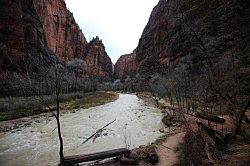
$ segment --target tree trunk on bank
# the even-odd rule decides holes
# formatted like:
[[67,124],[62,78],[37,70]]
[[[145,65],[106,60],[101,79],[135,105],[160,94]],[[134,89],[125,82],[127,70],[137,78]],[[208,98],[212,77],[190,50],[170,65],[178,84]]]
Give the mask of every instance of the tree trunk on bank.
[[239,132],[241,128],[242,122],[244,118],[245,114],[248,109],[250,105],[250,102],[248,101],[247,101],[243,109],[241,110],[239,119],[238,120],[237,125],[233,133],[228,133],[224,136],[220,133],[218,131],[211,129],[213,128],[207,127],[204,123],[200,122],[197,122],[197,124],[202,130],[206,132],[206,133],[214,142],[216,146],[221,148],[223,149],[227,148],[231,140],[235,139]]
[[94,153],[82,155],[80,155],[66,156],[65,159],[65,164],[72,164],[70,165],[75,164],[83,162],[93,161],[95,160],[104,159],[112,157],[120,156],[124,154],[129,154],[130,152],[130,150],[123,148],[119,149],[109,150],[107,151]]

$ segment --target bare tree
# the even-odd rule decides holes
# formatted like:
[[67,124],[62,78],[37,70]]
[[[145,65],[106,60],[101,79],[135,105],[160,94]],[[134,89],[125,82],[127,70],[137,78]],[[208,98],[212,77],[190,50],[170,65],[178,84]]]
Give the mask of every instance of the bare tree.
[[[63,139],[62,137],[60,119],[60,95],[62,92],[62,87],[64,80],[64,76],[66,72],[66,68],[56,61],[53,61],[52,64],[48,65],[49,64],[45,65],[34,64],[32,59],[27,59],[23,59],[25,65],[21,67],[12,60],[11,61],[13,66],[15,66],[18,70],[14,72],[13,71],[16,80],[19,80],[19,88],[23,90],[25,95],[25,91],[31,91],[33,96],[41,102],[52,114],[55,118],[56,119],[60,150],[59,151],[60,161],[63,165],[64,161]],[[53,99],[56,105],[55,109],[51,107],[47,100],[46,101],[45,96],[46,94],[40,92],[40,89],[35,86],[37,81],[39,82],[39,80],[45,81],[48,86],[52,87],[53,93],[52,91]],[[40,70],[35,72],[31,69],[33,69],[32,65],[39,65]],[[36,77],[40,78],[38,80]],[[31,65],[26,65],[29,64]]]
[[70,71],[74,73],[75,79],[74,87],[74,91],[77,92],[77,82],[80,75],[83,74],[84,70],[85,70],[86,64],[83,60],[75,58],[75,59],[72,60],[67,62],[67,67],[69,70]]
[[[247,78],[243,76],[245,75],[249,69],[249,66],[245,65],[240,59],[243,58],[244,54],[237,54],[232,51],[231,56],[215,56],[210,53],[207,48],[208,43],[205,43],[202,37],[196,28],[190,23],[186,13],[182,10],[181,6],[177,6],[177,10],[181,14],[175,19],[179,19],[183,24],[187,31],[185,32],[190,34],[193,41],[192,45],[196,48],[196,52],[192,57],[198,59],[197,63],[189,66],[193,70],[188,74],[194,83],[192,84],[193,86],[189,91],[190,97],[195,100],[196,97],[201,98],[198,102],[201,109],[207,114],[215,107],[226,110],[235,117],[235,123],[236,121],[235,130],[231,133],[224,133],[223,128],[222,129],[222,133],[211,129],[203,124],[199,123],[197,124],[203,128],[206,132],[214,141],[218,145],[223,148],[227,147],[231,140],[236,137],[241,127],[242,122],[249,107],[249,94],[245,92],[250,88],[247,84],[246,86]],[[187,77],[183,76],[179,77],[182,81],[178,84],[179,86],[181,82],[185,82]],[[191,73],[196,70],[198,73]],[[179,71],[174,69],[175,73]]]

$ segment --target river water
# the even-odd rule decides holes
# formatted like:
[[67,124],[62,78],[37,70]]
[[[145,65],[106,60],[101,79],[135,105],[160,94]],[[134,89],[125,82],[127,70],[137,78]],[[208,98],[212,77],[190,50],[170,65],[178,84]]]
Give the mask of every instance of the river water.
[[[61,122],[64,144],[64,152],[66,156],[69,155],[83,154],[113,149],[116,148],[124,148],[126,147],[130,149],[152,142],[162,134],[158,131],[162,126],[161,120],[162,116],[161,111],[154,106],[140,99],[136,95],[130,94],[119,94],[119,99],[113,102],[103,105],[86,109],[80,109],[74,113],[72,112],[62,114],[60,118]],[[0,166],[31,166],[35,165],[40,166],[53,165],[57,165],[59,161],[59,157],[58,153],[59,149],[59,144],[55,121],[53,117],[43,116],[35,120],[33,119],[29,125],[10,131],[0,133]],[[116,121],[103,130],[99,137],[90,140],[84,144],[82,144],[85,140],[99,129],[115,119]]]

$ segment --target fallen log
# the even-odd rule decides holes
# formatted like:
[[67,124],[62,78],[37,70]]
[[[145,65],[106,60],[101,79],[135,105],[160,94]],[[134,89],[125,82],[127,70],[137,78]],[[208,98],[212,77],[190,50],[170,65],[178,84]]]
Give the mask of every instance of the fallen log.
[[233,134],[231,133],[227,133],[224,137],[222,134],[215,130],[205,125],[204,123],[200,122],[196,122],[199,127],[214,141],[216,147],[221,147],[219,148],[223,149],[227,148],[229,143],[231,139]]
[[119,148],[121,149],[116,149],[100,152],[88,154],[80,155],[65,156],[64,161],[66,165],[71,165],[83,162],[94,161],[94,160],[105,159],[107,158],[120,156],[124,154],[129,154],[130,152],[130,150],[125,148]]
[[220,123],[224,123],[227,121],[223,118],[222,118],[212,115],[206,115],[202,113],[196,113],[196,116],[202,119],[208,120],[213,122]]

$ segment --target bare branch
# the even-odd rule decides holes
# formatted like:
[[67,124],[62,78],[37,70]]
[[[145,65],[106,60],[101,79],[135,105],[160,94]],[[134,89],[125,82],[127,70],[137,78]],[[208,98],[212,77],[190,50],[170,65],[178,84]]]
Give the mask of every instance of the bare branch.
[[82,144],[86,143],[86,142],[96,135],[98,133],[111,124],[116,121],[116,119],[111,122],[107,124],[98,130],[84,141]]

